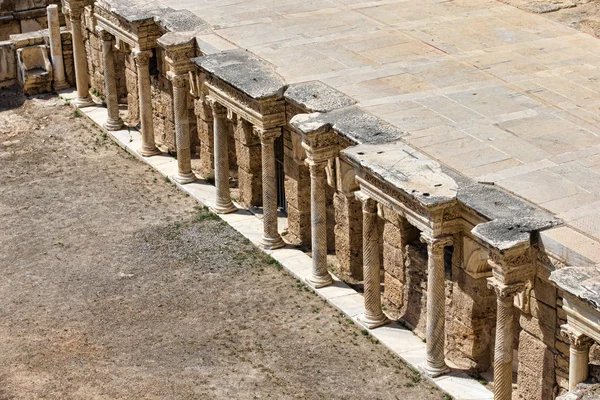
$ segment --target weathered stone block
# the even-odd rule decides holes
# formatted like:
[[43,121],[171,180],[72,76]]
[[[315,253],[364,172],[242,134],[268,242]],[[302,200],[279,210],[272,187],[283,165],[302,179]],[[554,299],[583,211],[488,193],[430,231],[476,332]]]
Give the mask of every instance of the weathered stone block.
[[492,339],[491,337],[493,324],[493,320],[487,320],[487,324],[476,329],[464,324],[455,318],[449,318],[447,328],[447,356],[455,363],[463,369],[473,372],[477,372],[486,371],[490,367],[492,360]]
[[388,302],[392,303],[397,309],[397,311],[400,310],[403,305],[405,288],[404,284],[399,280],[387,273],[384,273],[384,299]]
[[361,203],[353,197],[348,197],[342,193],[337,192],[334,196],[335,222],[335,249],[340,269],[342,274],[358,280],[362,280],[363,273],[362,262],[362,244],[363,240],[362,225],[362,216]]
[[551,283],[538,277],[537,276],[534,282],[534,286],[531,292],[532,296],[539,301],[544,303],[549,306],[555,309],[556,305],[557,291],[555,286]]
[[519,346],[518,355],[519,359],[518,368],[518,398],[525,400],[544,400],[554,398],[555,382],[555,376],[554,355],[550,349],[540,340],[539,340],[522,329],[519,339]]

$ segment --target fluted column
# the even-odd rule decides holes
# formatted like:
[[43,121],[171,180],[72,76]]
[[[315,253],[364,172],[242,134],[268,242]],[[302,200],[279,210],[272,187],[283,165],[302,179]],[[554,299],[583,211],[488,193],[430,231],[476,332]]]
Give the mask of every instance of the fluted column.
[[263,223],[264,229],[261,243],[264,249],[277,249],[286,246],[278,231],[278,225],[277,214],[278,210],[277,203],[277,186],[274,142],[281,134],[281,128],[277,128],[266,130],[254,126],[254,131],[261,140],[262,162],[262,192],[263,214]]
[[187,184],[195,181],[196,177],[192,171],[191,162],[191,151],[188,104],[187,99],[187,75],[176,75],[172,77],[173,91],[174,118],[177,154],[178,172],[174,179],[181,184]]
[[51,57],[53,69],[53,86],[56,91],[62,90],[70,87],[65,78],[65,73],[63,57],[58,7],[56,4],[52,4],[47,7],[47,14]]
[[86,107],[94,104],[89,94],[89,76],[88,76],[84,42],[83,41],[81,15],[83,10],[70,10],[70,17],[72,29],[72,38],[74,65],[75,69],[77,92],[77,98],[72,102],[78,107]]
[[566,324],[561,326],[561,334],[569,339],[570,345],[569,379],[569,391],[574,391],[579,383],[586,381],[588,379],[589,369],[589,353],[590,347],[593,343],[593,340],[575,329]]
[[105,98],[108,114],[108,118],[103,127],[108,130],[113,131],[120,130],[123,126],[123,122],[119,114],[118,96],[116,80],[114,56],[114,37],[110,33],[103,29],[98,32],[102,42],[102,49],[104,76],[105,92]]
[[427,301],[426,351],[427,351],[426,362],[420,367],[424,372],[432,377],[435,377],[446,373],[450,371],[445,362],[444,350],[445,346],[445,282],[444,259],[444,248],[452,244],[452,238],[448,236],[436,238],[432,238],[422,235],[421,240],[427,244],[428,258]]
[[377,220],[377,203],[363,193],[357,191],[356,198],[362,202],[363,222],[363,266],[364,300],[365,312],[359,318],[360,323],[369,329],[375,328],[385,324],[388,320],[382,310],[380,286],[381,286],[380,269],[379,234]]
[[494,369],[494,400],[512,400],[512,372],[514,329],[514,296],[524,289],[524,283],[505,284],[494,278],[488,278],[488,287],[494,290],[497,296],[497,316],[495,346]]
[[229,185],[229,169],[228,146],[228,135],[226,127],[226,116],[227,112],[226,108],[221,105],[212,97],[207,97],[207,101],[212,110],[214,126],[213,130],[214,134],[214,160],[216,195],[215,205],[213,209],[216,213],[223,214],[229,213],[237,211],[237,209],[231,200]]
[[312,258],[312,273],[306,280],[309,285],[315,288],[323,287],[333,283],[332,278],[327,268],[327,227],[326,222],[327,218],[326,201],[326,173],[327,161],[314,161],[309,157],[306,162],[309,166],[311,182],[311,226]]
[[146,157],[161,154],[161,151],[156,147],[154,137],[153,117],[151,93],[151,88],[149,68],[149,61],[152,56],[152,51],[142,51],[135,49],[133,53],[136,62],[139,94],[139,103],[142,140],[142,148],[138,151],[141,155]]

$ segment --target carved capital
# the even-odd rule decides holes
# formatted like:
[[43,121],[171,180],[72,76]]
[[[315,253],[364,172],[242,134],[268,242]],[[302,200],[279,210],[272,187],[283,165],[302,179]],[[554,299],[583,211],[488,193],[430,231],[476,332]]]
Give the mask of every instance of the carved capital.
[[80,23],[81,21],[82,15],[83,13],[83,9],[75,7],[76,8],[66,8],[67,12],[72,23]]
[[187,74],[177,75],[173,74],[169,74],[169,79],[171,80],[173,87],[181,88],[185,88],[187,86],[188,76]]
[[498,299],[504,301],[508,302],[512,305],[514,298],[514,296],[523,290],[525,286],[525,284],[521,282],[509,284],[506,284],[493,277],[487,279],[487,286],[494,291]]
[[104,42],[111,42],[114,40],[114,36],[109,32],[105,29],[98,26],[97,28],[96,26],[96,31],[98,35],[99,38]]
[[372,198],[362,191],[356,191],[354,194],[357,200],[361,201],[362,205],[362,211],[365,213],[376,213],[377,211],[377,202]]
[[307,159],[310,159],[314,162],[323,162],[328,163],[329,160],[336,158],[339,154],[339,150],[337,145],[316,148],[312,147],[307,143],[303,140],[302,146],[305,150],[307,155]]
[[227,108],[226,108],[219,103],[215,98],[209,95],[208,97],[207,95],[205,100],[211,109],[213,117],[214,118],[225,118],[227,115]]
[[265,129],[255,126],[253,126],[253,130],[254,134],[258,136],[260,138],[261,142],[269,142],[273,143],[281,134],[282,132],[280,127],[269,129]]
[[136,64],[140,67],[144,67],[149,65],[150,58],[151,58],[153,54],[152,51],[145,50],[143,51],[137,48],[132,51]]
[[309,167],[310,174],[311,178],[320,178],[325,179],[326,177],[326,172],[325,170],[328,164],[327,161],[321,161],[317,162],[311,159],[307,158],[306,163]]
[[453,236],[447,236],[431,237],[425,233],[421,233],[420,241],[427,244],[428,252],[429,255],[443,255],[444,248],[453,244]]
[[569,324],[560,325],[562,326],[560,332],[561,336],[568,339],[571,347],[572,348],[578,351],[588,351],[590,347],[594,342],[594,340],[572,328]]

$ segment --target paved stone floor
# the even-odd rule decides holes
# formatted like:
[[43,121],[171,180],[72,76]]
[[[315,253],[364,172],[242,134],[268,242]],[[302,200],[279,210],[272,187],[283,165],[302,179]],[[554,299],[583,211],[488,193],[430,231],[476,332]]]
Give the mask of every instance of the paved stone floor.
[[474,179],[494,183],[552,212],[569,224],[550,233],[553,239],[600,263],[600,113],[600,43],[598,39],[541,16],[492,0],[312,0],[308,1],[236,0],[159,0],[162,4],[191,10],[213,26],[214,34],[199,37],[223,50],[239,45],[273,63],[289,83],[318,79],[357,99],[363,108],[410,133],[404,140],[434,158]]
[[399,361],[395,356],[283,271],[276,264],[221,220],[197,208],[196,203],[147,166],[120,149],[101,131],[67,106],[56,106],[56,100],[26,100],[4,91],[0,96],[0,238],[0,299],[0,399],[138,399],[192,398],[211,399],[301,398],[306,399],[443,399],[445,395]]

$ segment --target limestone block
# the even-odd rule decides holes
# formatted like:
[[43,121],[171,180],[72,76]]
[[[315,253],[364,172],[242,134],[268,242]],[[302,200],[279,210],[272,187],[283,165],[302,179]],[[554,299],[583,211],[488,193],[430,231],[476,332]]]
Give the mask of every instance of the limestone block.
[[2,82],[11,81],[17,78],[16,67],[16,55],[15,50],[11,43],[12,42],[0,42],[0,87],[2,86]]
[[340,269],[342,274],[356,279],[361,280],[363,276],[362,259],[362,244],[363,240],[362,225],[362,216],[361,203],[353,197],[347,197],[345,194],[337,192],[334,196],[335,222],[335,249]]
[[415,334],[423,337],[426,330],[427,299],[426,292],[426,285],[427,279],[426,275],[427,263],[427,257],[426,248],[420,245],[416,245],[410,244],[406,246],[404,258],[406,261],[406,278],[404,299],[404,303],[401,318],[414,328]]
[[530,294],[539,301],[544,303],[550,307],[555,308],[556,306],[557,291],[555,286],[550,282],[539,277],[535,277],[534,286]]
[[490,366],[492,362],[492,336],[494,322],[493,319],[487,319],[487,324],[476,329],[464,324],[455,318],[449,318],[447,326],[447,356],[455,363],[463,369],[473,372],[479,372],[486,371]]
[[405,287],[402,282],[386,272],[384,275],[384,299],[388,302],[392,304],[396,307],[398,313],[400,309],[401,309],[404,301],[404,297]]
[[523,329],[519,336],[518,361],[518,398],[525,400],[544,400],[554,398],[555,380],[554,354],[544,343],[528,333]]
[[[385,225],[383,235],[383,241],[388,244],[396,248],[402,248],[404,244],[403,241],[401,229],[397,225],[392,222],[386,222]],[[383,214],[388,216],[390,216],[390,212]]]
[[404,253],[401,248],[397,248],[389,244],[384,242],[383,245],[383,262],[384,270],[389,274],[399,280],[400,282],[405,283],[406,279],[405,268],[403,255]]
[[547,346],[554,347],[555,345],[555,327],[550,327],[544,323],[542,323],[539,319],[529,315],[522,314],[519,319],[519,323],[522,329],[545,343]]
[[21,33],[21,27],[19,21],[15,19],[11,19],[0,22],[0,41],[4,41],[9,39],[10,35]]
[[254,206],[258,207],[262,205],[262,175],[253,174],[240,167],[238,171],[239,197],[238,202],[247,208]]

